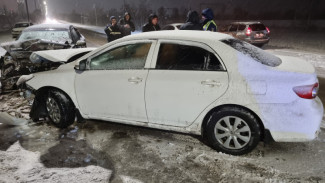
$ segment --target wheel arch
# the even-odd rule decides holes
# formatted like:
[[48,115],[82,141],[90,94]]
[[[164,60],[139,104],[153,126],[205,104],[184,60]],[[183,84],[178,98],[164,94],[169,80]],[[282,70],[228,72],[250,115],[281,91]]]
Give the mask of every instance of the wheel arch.
[[215,107],[208,112],[203,119],[201,127],[201,133],[204,137],[205,135],[205,128],[207,125],[210,117],[214,112],[219,110],[225,107],[234,107],[241,108],[248,111],[249,112],[256,118],[259,124],[261,132],[261,140],[264,141],[264,139],[268,141],[269,141],[268,139],[273,137],[267,137],[269,136],[269,132],[265,127],[260,117],[252,110],[244,106],[239,105],[235,104],[226,104],[222,105]]
[[47,112],[45,108],[45,105],[44,98],[50,90],[55,90],[60,92],[67,97],[67,99],[71,101],[73,105],[73,108],[77,111],[75,112],[79,112],[79,111],[76,107],[76,105],[72,99],[67,93],[67,92],[59,88],[51,86],[45,86],[33,91],[35,95],[35,97],[30,114],[31,119],[33,119],[33,121],[38,121],[39,118],[47,116]]
[[50,90],[56,90],[62,93],[73,103],[74,107],[76,107],[76,105],[72,99],[68,94],[67,92],[59,88],[51,86],[45,86],[40,88],[36,91],[36,95],[43,95],[49,91]]

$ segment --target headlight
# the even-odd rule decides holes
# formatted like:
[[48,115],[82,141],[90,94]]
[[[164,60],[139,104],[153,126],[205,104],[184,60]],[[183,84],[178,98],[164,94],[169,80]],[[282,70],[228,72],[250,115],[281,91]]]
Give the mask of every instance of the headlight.
[[4,59],[4,64],[7,64],[15,62],[14,61],[12,57],[13,56],[5,56]]
[[41,61],[41,57],[38,55],[34,53],[32,53],[30,57],[30,61],[34,63],[40,63]]

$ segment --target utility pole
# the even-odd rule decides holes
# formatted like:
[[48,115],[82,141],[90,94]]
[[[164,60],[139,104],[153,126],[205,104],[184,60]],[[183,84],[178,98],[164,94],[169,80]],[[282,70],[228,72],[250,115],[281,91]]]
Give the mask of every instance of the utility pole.
[[29,12],[28,8],[28,4],[27,0],[25,0],[26,7],[27,15],[28,23],[30,23]]
[[97,15],[96,4],[94,4],[95,14],[96,27],[98,24],[97,19]]
[[36,0],[34,0],[35,11],[37,8]]

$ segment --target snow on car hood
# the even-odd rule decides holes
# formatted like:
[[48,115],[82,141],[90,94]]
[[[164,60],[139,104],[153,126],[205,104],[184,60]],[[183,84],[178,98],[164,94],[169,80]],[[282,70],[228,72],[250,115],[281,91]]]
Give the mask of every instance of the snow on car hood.
[[12,31],[20,31],[20,32],[24,30],[26,27],[20,27],[18,28],[13,28]]
[[14,51],[20,50],[27,51],[49,50],[71,47],[69,43],[70,42],[60,42],[48,40],[40,39],[31,39],[33,40],[19,41],[19,40],[11,42],[7,42],[0,45],[1,47],[9,52]]
[[80,54],[85,54],[92,51],[97,48],[80,48],[78,49],[69,49],[57,50],[39,51],[35,52],[30,56],[30,60],[35,63],[36,61],[37,63],[40,57],[49,61],[56,62],[66,62],[70,60],[73,57]]

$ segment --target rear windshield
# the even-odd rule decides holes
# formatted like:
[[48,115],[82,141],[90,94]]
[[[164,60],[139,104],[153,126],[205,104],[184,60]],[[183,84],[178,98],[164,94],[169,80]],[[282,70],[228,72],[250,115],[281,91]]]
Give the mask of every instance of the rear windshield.
[[235,39],[225,39],[227,40],[222,40],[222,42],[228,45],[247,56],[251,57],[252,58],[256,61],[268,66],[274,67],[278,66],[282,63],[281,59],[261,49],[243,41]]
[[252,30],[253,31],[259,31],[266,30],[266,27],[262,24],[252,24],[249,26]]

